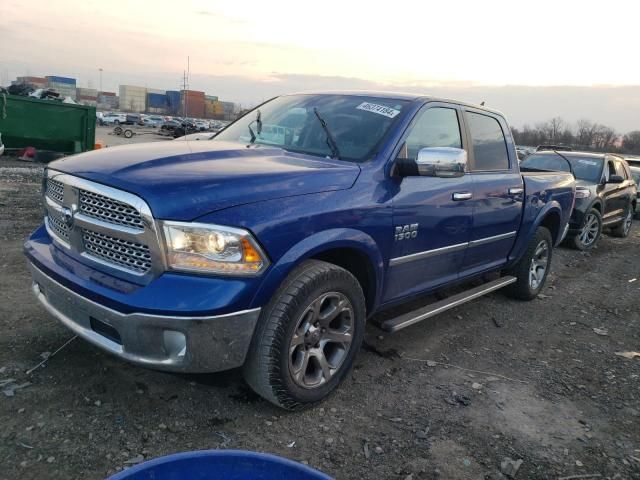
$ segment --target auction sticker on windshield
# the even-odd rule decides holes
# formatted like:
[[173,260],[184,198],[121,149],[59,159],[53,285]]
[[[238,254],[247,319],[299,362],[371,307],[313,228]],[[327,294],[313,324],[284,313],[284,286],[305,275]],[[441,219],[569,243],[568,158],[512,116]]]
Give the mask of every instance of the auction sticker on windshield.
[[393,118],[398,115],[400,111],[396,109],[382,105],[367,102],[363,102],[355,108],[367,111],[385,116],[391,118]]

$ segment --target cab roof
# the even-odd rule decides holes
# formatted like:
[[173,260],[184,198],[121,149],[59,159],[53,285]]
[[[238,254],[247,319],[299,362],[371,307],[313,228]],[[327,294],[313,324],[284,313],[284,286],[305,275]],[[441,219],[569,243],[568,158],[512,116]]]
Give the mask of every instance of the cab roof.
[[413,102],[418,101],[424,102],[429,101],[433,101],[450,103],[472,108],[482,110],[505,117],[503,113],[497,110],[489,108],[481,105],[464,102],[457,100],[432,96],[425,94],[389,91],[363,90],[328,90],[326,91],[309,91],[295,92],[287,95],[328,95],[363,96],[378,98],[404,100]]

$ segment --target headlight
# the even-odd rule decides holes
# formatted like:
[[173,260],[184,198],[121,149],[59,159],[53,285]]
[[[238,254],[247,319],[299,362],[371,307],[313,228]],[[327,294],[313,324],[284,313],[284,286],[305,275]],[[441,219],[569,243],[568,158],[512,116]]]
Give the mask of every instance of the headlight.
[[588,198],[591,196],[591,192],[588,188],[582,187],[577,187],[576,190],[576,199],[584,198]]
[[260,247],[248,231],[241,229],[223,226],[205,224],[172,222],[166,221],[162,223],[168,264],[170,268],[176,270],[235,275],[256,275],[265,270],[269,264],[266,256]]

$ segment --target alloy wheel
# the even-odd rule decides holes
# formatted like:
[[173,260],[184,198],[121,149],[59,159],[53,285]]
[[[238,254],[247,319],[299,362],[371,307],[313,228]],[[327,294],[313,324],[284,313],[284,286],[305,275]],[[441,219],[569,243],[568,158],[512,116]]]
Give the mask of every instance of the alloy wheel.
[[586,247],[591,246],[596,240],[598,236],[599,228],[599,223],[598,219],[595,214],[589,213],[585,219],[585,223],[579,234],[579,238],[581,243]]
[[349,352],[354,332],[354,310],[348,298],[342,294],[335,291],[323,294],[311,302],[299,318],[290,343],[289,354],[289,371],[294,382],[300,387],[309,389],[318,387],[325,384],[338,372]]
[[547,242],[543,240],[537,245],[533,256],[531,260],[529,275],[529,284],[532,290],[537,290],[543,282],[549,263],[549,246]]

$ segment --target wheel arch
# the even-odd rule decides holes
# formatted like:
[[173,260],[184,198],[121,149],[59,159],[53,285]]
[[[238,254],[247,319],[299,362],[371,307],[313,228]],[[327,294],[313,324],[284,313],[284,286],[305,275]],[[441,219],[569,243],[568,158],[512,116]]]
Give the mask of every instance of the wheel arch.
[[276,292],[289,273],[302,262],[309,259],[322,260],[339,266],[352,273],[361,285],[366,300],[367,314],[374,312],[379,304],[382,290],[383,267],[384,263],[382,255],[375,241],[367,233],[354,229],[332,229],[311,235],[292,247],[279,259],[271,266],[252,301],[252,308],[265,305]]

